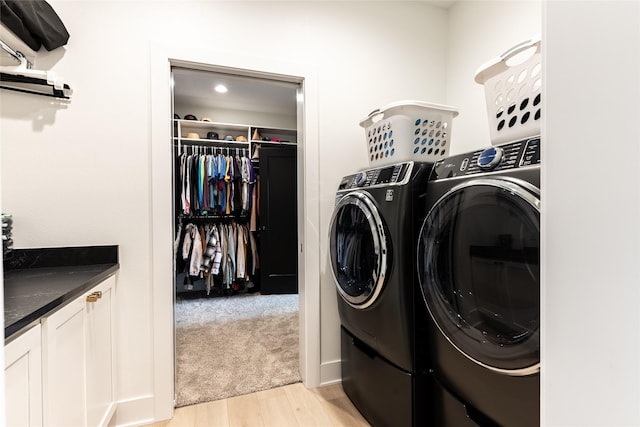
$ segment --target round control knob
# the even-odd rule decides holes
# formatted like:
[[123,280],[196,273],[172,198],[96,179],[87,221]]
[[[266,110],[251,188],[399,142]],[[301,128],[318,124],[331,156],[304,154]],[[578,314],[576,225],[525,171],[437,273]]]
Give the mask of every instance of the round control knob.
[[500,162],[503,156],[503,152],[502,148],[498,147],[492,147],[488,148],[481,152],[478,158],[477,163],[480,168],[484,170],[488,170],[492,169],[497,166]]
[[355,182],[356,186],[360,187],[364,185],[366,182],[367,174],[364,172],[360,172],[356,175],[355,180]]

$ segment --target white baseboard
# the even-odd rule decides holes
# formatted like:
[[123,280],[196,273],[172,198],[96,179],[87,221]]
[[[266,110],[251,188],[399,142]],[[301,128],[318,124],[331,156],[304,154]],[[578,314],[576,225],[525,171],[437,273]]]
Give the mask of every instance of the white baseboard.
[[149,424],[160,420],[154,420],[154,400],[153,395],[145,395],[129,399],[118,401],[116,410],[114,416],[110,425],[113,425],[119,427],[128,427],[139,426]]
[[335,361],[326,362],[322,363],[320,369],[320,385],[325,386],[341,382],[341,360],[333,360]]

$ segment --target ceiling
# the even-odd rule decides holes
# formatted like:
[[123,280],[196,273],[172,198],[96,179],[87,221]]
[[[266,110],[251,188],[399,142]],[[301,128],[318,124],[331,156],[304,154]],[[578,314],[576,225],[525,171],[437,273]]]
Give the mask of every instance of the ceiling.
[[[186,104],[211,109],[269,112],[275,114],[296,115],[296,96],[299,85],[295,83],[270,79],[222,73],[222,72],[198,70],[177,67],[173,67],[174,89],[174,103],[179,104]],[[213,88],[219,84],[223,84],[228,88],[228,93],[218,93]]]

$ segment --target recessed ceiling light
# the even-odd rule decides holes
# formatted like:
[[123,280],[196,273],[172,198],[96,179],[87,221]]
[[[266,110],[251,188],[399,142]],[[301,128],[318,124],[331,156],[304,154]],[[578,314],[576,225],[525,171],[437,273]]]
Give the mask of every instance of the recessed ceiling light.
[[219,84],[214,87],[215,91],[219,93],[225,93],[228,91],[227,87],[221,84]]

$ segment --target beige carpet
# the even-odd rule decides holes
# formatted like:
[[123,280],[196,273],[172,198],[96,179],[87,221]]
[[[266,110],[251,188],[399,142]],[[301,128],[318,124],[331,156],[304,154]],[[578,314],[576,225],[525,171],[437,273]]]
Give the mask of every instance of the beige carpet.
[[247,295],[179,301],[175,305],[176,327],[176,381],[177,407],[216,400],[276,387],[301,381],[298,358],[298,295]]

